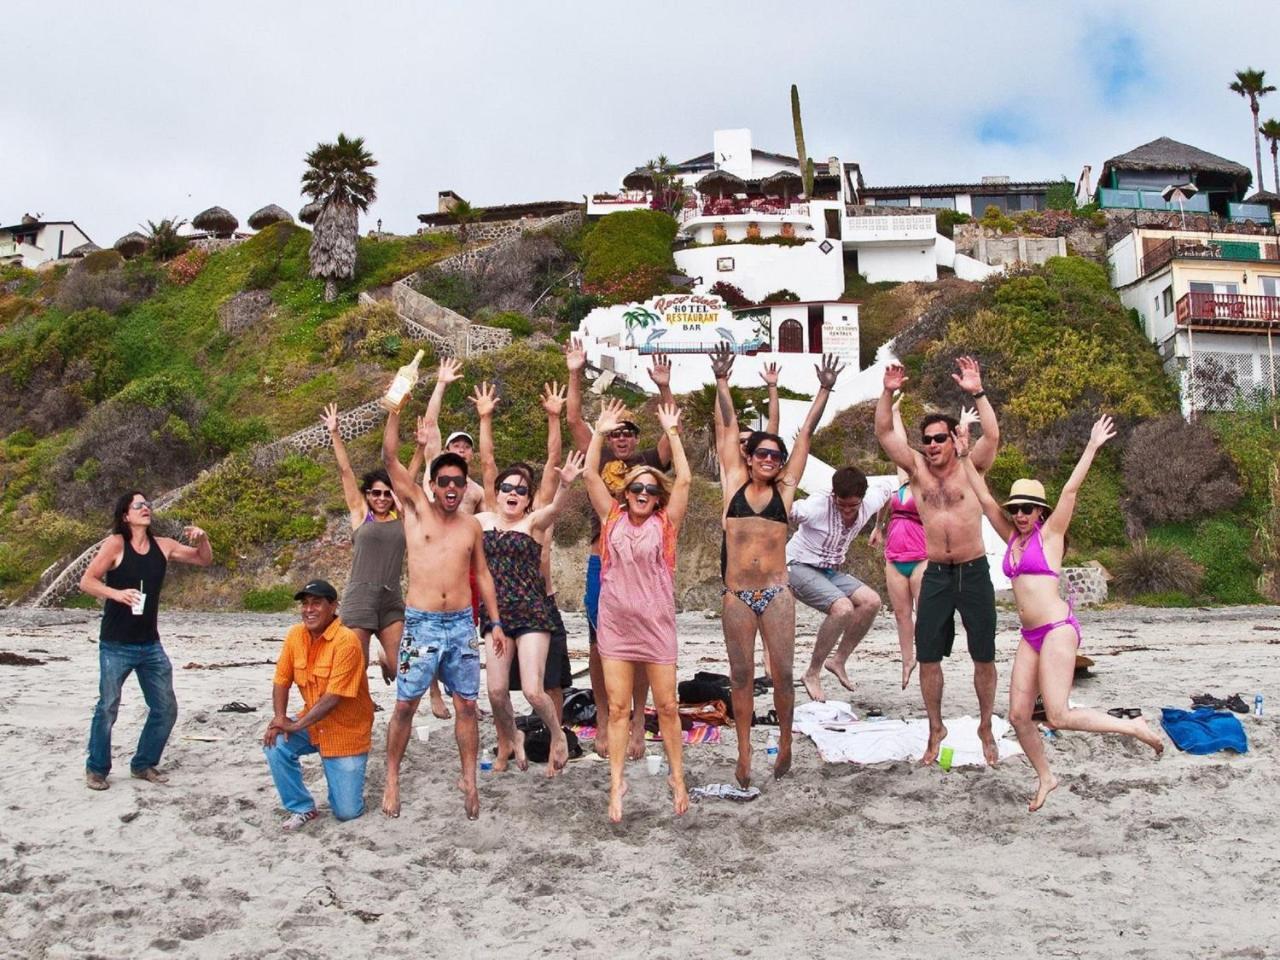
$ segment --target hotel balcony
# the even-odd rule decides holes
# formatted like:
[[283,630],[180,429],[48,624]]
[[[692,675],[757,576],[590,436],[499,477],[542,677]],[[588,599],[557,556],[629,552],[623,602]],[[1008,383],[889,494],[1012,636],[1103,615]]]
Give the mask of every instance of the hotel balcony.
[[1139,276],[1145,276],[1164,267],[1175,259],[1186,259],[1251,262],[1280,262],[1280,252],[1275,238],[1257,237],[1249,240],[1243,235],[1209,236],[1202,238],[1171,237],[1147,250],[1142,258]]
[[1176,303],[1176,321],[1178,326],[1226,332],[1280,332],[1280,297],[1274,296],[1192,292],[1184,295]]
[[1150,190],[1098,188],[1099,207],[1106,209],[1135,209],[1195,213],[1210,213],[1209,193],[1199,193],[1184,202],[1181,206],[1176,202],[1164,201],[1160,190]]
[[846,216],[843,221],[843,231],[842,238],[845,243],[933,240],[937,234],[936,216],[932,213],[927,214],[855,216]]
[[714,233],[718,227],[724,229],[728,242],[739,242],[751,236],[764,238],[780,236],[807,238],[812,235],[813,225],[810,205],[806,202],[787,202],[781,199],[767,198],[724,198],[691,203],[678,212],[676,218],[683,234],[699,244],[716,243]]
[[614,194],[604,193],[598,193],[589,198],[587,202],[587,216],[600,216],[626,210],[643,210],[650,209],[652,200],[652,194],[643,190],[625,190]]

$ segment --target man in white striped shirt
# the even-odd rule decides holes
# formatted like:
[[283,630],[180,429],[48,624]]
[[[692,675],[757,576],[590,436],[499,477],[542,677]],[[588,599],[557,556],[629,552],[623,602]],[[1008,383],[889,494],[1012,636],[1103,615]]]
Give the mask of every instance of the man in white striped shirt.
[[[794,503],[789,517],[799,525],[787,544],[789,580],[795,599],[827,615],[817,633],[811,662],[802,679],[810,698],[819,702],[825,701],[821,683],[821,669],[829,670],[847,690],[854,688],[846,672],[847,660],[870,627],[881,604],[878,593],[858,579],[840,570],[852,540],[888,501],[897,486],[895,477],[876,478],[871,484],[859,469],[847,466],[834,472],[831,493],[817,494]],[[872,533],[873,544],[878,538],[878,530]]]

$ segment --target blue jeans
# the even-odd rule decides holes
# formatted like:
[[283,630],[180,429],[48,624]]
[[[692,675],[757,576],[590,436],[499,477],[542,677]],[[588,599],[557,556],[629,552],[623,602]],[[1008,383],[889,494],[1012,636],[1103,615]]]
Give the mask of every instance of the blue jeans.
[[438,678],[451,693],[465,700],[476,701],[479,692],[480,668],[479,643],[470,608],[449,612],[430,612],[406,606],[403,633],[400,647],[397,681],[397,701],[416,701],[427,691],[432,680]]
[[[315,800],[304,785],[299,757],[318,752],[305,730],[296,733],[278,735],[274,746],[262,748],[283,807],[291,813],[308,813],[316,808]],[[349,820],[359,817],[364,811],[363,791],[368,753],[343,757],[321,758],[328,789],[328,798],[331,811],[337,820]]]
[[117,718],[123,686],[130,673],[136,673],[148,711],[135,754],[129,763],[132,771],[139,772],[158,765],[177,717],[177,703],[172,681],[172,667],[161,643],[127,644],[99,641],[100,679],[99,698],[92,717],[86,767],[89,772],[105,777],[111,769],[111,731]]

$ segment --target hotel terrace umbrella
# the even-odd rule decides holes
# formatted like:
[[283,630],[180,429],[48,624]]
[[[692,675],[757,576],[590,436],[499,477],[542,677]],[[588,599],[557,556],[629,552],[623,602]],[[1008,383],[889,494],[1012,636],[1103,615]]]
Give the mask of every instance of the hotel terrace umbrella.
[[226,209],[218,206],[214,206],[199,213],[192,220],[192,226],[199,230],[206,231],[220,238],[226,238],[231,236],[240,224],[237,218]]
[[798,174],[791,171],[783,170],[763,179],[761,183],[762,190],[766,195],[781,196],[787,201],[793,193],[799,196],[803,190],[803,178]]
[[1195,184],[1188,182],[1183,184],[1169,185],[1162,190],[1161,195],[1165,202],[1177,202],[1181,213],[1181,222],[1182,230],[1186,228],[1184,203],[1196,195],[1199,191]]
[[318,201],[311,201],[305,205],[299,210],[298,219],[303,223],[310,225],[315,223],[323,208],[323,204]]
[[727,190],[730,195],[746,191],[747,185],[745,180],[733,174],[723,170],[716,170],[702,177],[695,185],[696,190],[703,195],[708,195],[715,190],[722,200]]
[[125,259],[130,259],[144,252],[149,244],[148,238],[137,230],[120,237],[113,246]]
[[255,230],[260,230],[274,223],[281,222],[292,222],[292,217],[286,210],[276,204],[270,204],[261,208],[250,215],[247,221],[249,227]]

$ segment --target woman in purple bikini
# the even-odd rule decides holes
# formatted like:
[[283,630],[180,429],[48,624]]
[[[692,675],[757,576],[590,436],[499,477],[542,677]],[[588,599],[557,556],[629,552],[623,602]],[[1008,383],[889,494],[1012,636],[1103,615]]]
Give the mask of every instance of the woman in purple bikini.
[[1079,491],[1097,451],[1116,434],[1110,417],[1103,415],[1094,425],[1085,450],[1062,490],[1056,508],[1049,506],[1042,483],[1029,479],[1016,480],[1002,508],[991,495],[984,480],[968,459],[967,414],[956,436],[956,450],[970,484],[995,530],[1009,542],[1002,567],[1011,582],[1023,629],[1011,677],[1009,718],[1023,749],[1039,777],[1038,790],[1028,805],[1031,812],[1039,809],[1059,782],[1049,769],[1042,738],[1032,717],[1038,693],[1042,698],[1049,728],[1130,735],[1151,746],[1159,757],[1164,745],[1142,718],[1117,718],[1096,710],[1070,707],[1069,698],[1074,676],[1076,651],[1081,641],[1080,627],[1069,604],[1059,596],[1059,582],[1067,531]]

